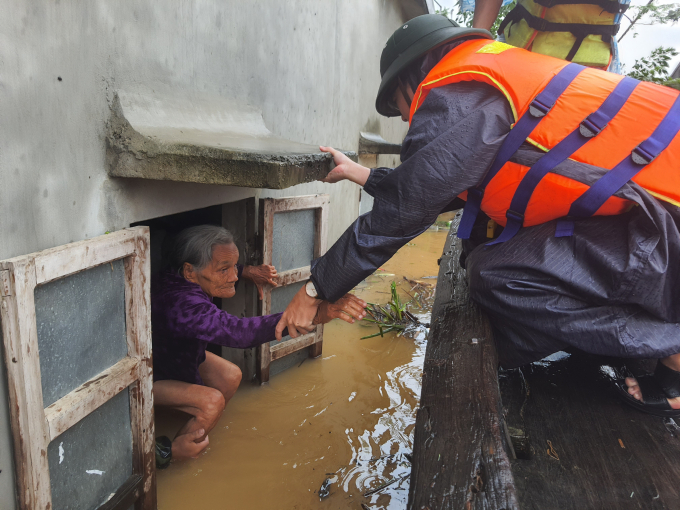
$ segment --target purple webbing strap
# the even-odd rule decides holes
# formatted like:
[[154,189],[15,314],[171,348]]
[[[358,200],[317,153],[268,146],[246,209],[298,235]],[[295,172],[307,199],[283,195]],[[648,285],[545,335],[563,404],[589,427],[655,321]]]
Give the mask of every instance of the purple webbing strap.
[[599,179],[572,204],[567,218],[557,221],[555,237],[567,237],[573,235],[574,229],[574,219],[582,219],[592,217],[608,199],[667,148],[680,130],[680,95],[650,137],[641,143],[625,158],[615,167]]
[[505,242],[515,236],[523,226],[524,214],[534,191],[543,178],[553,169],[571,156],[591,139],[598,135],[617,114],[626,102],[639,82],[632,78],[624,77],[607,97],[599,108],[580,123],[579,127],[573,131],[562,140],[551,150],[540,158],[529,170],[525,175],[518,186],[512,199],[509,210],[506,212],[507,222],[503,231],[497,239],[487,244],[489,246]]
[[585,68],[579,64],[570,63],[559,71],[546,86],[534,99],[527,110],[517,122],[504,141],[483,181],[477,186],[468,190],[468,197],[463,211],[463,215],[456,235],[462,239],[469,239],[474,223],[479,212],[485,188],[503,166],[505,165],[544,117],[552,108],[557,100],[576,77]]

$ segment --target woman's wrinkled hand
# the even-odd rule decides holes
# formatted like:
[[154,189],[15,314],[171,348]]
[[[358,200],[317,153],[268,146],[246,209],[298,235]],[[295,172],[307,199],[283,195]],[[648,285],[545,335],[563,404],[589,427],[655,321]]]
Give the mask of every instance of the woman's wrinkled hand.
[[348,293],[334,303],[323,301],[320,305],[313,322],[314,325],[319,324],[324,324],[334,319],[339,318],[351,324],[364,318],[366,314],[365,309],[368,303],[353,295]]
[[345,180],[349,180],[363,186],[370,175],[370,169],[358,164],[353,161],[343,153],[330,147],[320,146],[320,151],[330,153],[333,157],[336,166],[331,171],[322,181],[328,183],[336,183]]
[[209,439],[207,435],[201,440],[205,433],[205,429],[201,429],[178,436],[172,441],[171,451],[173,460],[182,460],[191,458],[195,458],[209,446]]
[[258,266],[244,266],[242,276],[247,279],[251,280],[256,286],[258,290],[259,300],[263,299],[263,285],[270,285],[276,288],[278,284],[276,283],[277,273],[275,266],[271,265],[263,264]]

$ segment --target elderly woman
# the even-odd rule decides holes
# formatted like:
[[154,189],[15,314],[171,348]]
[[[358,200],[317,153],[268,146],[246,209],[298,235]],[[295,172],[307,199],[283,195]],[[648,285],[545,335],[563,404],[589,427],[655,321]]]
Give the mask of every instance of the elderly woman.
[[[193,417],[178,431],[178,436],[204,430],[195,442],[207,444],[205,437],[216,424],[226,405],[237,389],[241,380],[241,371],[237,366],[206,350],[208,343],[224,346],[246,349],[274,340],[276,326],[281,317],[281,313],[258,317],[238,318],[217,307],[212,299],[234,297],[236,284],[240,277],[249,278],[258,286],[266,283],[275,285],[276,270],[273,266],[244,267],[237,264],[239,253],[231,234],[224,228],[208,225],[203,225],[184,230],[177,236],[171,256],[171,268],[152,282],[152,330],[154,365],[154,404],[183,411]],[[364,317],[366,303],[352,295],[347,294],[334,304],[323,302],[315,320],[316,324],[328,322],[334,318],[340,318],[351,323]]]

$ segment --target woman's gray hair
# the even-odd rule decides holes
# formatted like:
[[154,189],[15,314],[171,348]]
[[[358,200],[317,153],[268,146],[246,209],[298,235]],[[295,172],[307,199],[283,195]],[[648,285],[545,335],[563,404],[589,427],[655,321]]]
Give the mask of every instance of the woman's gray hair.
[[212,261],[213,250],[216,246],[234,244],[234,239],[232,234],[226,229],[220,226],[208,225],[199,225],[182,230],[176,237],[173,246],[170,257],[171,267],[181,273],[183,267],[185,263],[189,263],[198,271],[202,270]]

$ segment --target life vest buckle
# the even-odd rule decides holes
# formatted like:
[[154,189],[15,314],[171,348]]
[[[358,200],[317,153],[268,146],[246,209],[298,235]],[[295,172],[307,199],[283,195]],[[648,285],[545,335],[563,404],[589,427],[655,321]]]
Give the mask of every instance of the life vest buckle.
[[475,200],[480,204],[484,194],[484,190],[478,187],[474,187],[469,189],[468,190],[468,200],[474,199]]
[[631,153],[631,157],[634,163],[643,166],[650,164],[657,156],[653,154],[644,149],[640,143]]
[[524,214],[511,210],[513,209],[508,209],[506,213],[506,217],[507,219],[517,223],[520,225],[523,225],[524,219]]
[[537,118],[541,118],[545,116],[552,108],[555,104],[547,105],[538,100],[536,97],[531,103],[529,107],[529,112],[533,117]]
[[598,135],[607,125],[607,124],[601,127],[594,123],[591,119],[592,115],[584,119],[580,125],[579,130],[580,134],[586,138],[592,138]]

